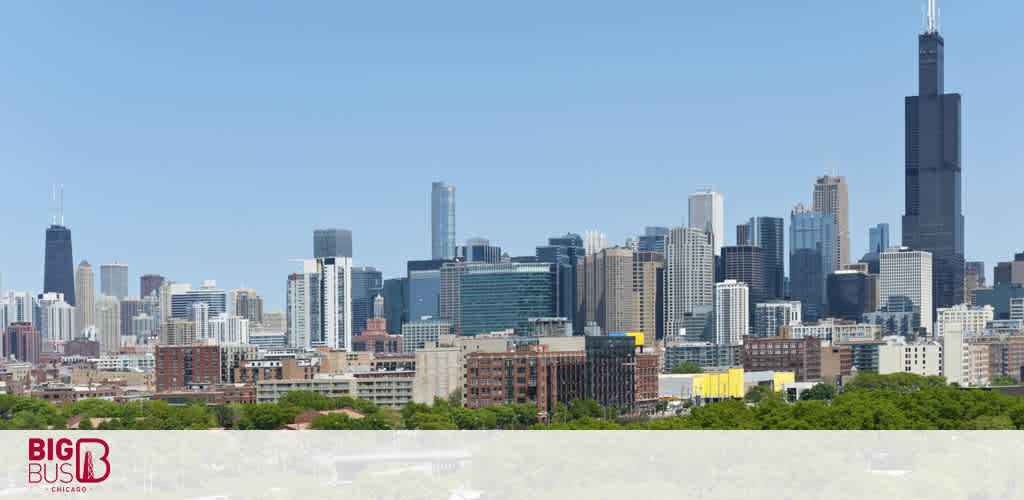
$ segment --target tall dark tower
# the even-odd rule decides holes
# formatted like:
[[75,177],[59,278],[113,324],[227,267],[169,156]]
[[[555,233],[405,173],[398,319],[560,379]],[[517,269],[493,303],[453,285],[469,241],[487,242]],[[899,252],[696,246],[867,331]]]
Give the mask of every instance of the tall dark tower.
[[[59,210],[59,215],[54,215],[53,224],[46,230],[46,238],[44,270],[44,284],[43,291],[62,293],[65,301],[70,305],[75,306],[75,277],[73,267],[71,231],[63,225],[63,210],[62,201]],[[54,190],[54,199],[56,202],[56,190]]]
[[935,0],[929,0],[926,31],[919,36],[919,95],[905,98],[905,177],[905,214],[902,219],[903,245],[913,249],[931,252],[933,257],[933,307],[946,307],[964,303],[964,222],[961,203],[961,95],[944,93],[944,41],[939,31]]

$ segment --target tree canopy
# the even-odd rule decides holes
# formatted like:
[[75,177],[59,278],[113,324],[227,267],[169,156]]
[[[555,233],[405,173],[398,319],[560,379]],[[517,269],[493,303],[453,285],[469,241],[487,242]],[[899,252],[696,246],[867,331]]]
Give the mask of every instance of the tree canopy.
[[[800,401],[787,403],[783,393],[773,392],[769,386],[757,385],[748,392],[744,401],[728,400],[692,407],[689,414],[654,419],[626,418],[621,409],[601,407],[594,399],[576,399],[551,407],[547,421],[542,423],[533,404],[515,404],[474,409],[461,407],[446,398],[438,398],[431,404],[410,403],[400,410],[379,408],[371,402],[348,397],[329,398],[317,393],[289,392],[276,403],[207,405],[197,400],[178,407],[162,401],[139,401],[122,404],[101,400],[86,400],[58,406],[38,399],[0,394],[0,429],[63,429],[67,419],[78,416],[103,419],[95,427],[102,430],[141,429],[206,429],[217,427],[236,429],[276,429],[292,422],[301,411],[351,408],[366,415],[357,419],[341,412],[314,416],[310,427],[316,429],[384,430],[393,429],[453,430],[516,429],[855,429],[872,430],[895,429],[1024,429],[1024,399],[1007,396],[991,390],[962,390],[947,384],[942,377],[927,377],[906,373],[887,375],[864,373],[838,391],[828,384],[818,384],[803,392]],[[85,417],[79,424],[79,429],[91,429],[94,423]]]

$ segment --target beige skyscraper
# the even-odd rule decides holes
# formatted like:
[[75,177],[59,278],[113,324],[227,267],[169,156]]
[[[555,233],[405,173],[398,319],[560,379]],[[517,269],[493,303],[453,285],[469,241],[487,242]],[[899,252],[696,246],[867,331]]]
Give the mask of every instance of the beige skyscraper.
[[196,341],[196,327],[195,323],[179,318],[173,318],[168,320],[162,325],[159,337],[158,344],[162,346],[189,345]]
[[601,327],[603,333],[632,331],[634,327],[633,266],[633,250],[621,247],[600,249],[595,253],[577,261],[577,320],[585,325],[593,321]]
[[263,306],[262,299],[252,288],[242,288],[233,289],[229,292],[230,296],[230,310],[233,315],[247,319],[252,323],[263,323]]
[[96,302],[95,311],[97,331],[97,339],[100,345],[100,353],[120,350],[121,345],[120,334],[121,319],[120,314],[120,302],[117,297],[105,295],[101,295]]
[[73,334],[76,338],[81,331],[91,326],[95,325],[95,295],[94,293],[95,277],[93,269],[84,258],[77,268],[76,277],[76,292],[75,323],[77,331]]
[[845,176],[819,176],[814,186],[813,199],[813,211],[834,215],[837,227],[836,240],[836,253],[837,261],[833,268],[838,269],[849,262],[850,243],[848,186],[845,182]]
[[634,321],[634,331],[640,331],[645,333],[645,337],[653,339],[664,334],[658,330],[657,318],[659,315],[657,298],[660,292],[658,285],[658,277],[664,270],[664,254],[660,252],[646,251],[634,252],[633,261],[633,281],[634,303],[633,309]]

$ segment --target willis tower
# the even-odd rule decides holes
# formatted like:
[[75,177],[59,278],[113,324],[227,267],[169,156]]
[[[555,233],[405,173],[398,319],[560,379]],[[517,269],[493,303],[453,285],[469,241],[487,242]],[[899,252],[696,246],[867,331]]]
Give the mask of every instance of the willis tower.
[[71,231],[63,225],[63,194],[61,194],[61,205],[59,219],[55,214],[53,224],[46,230],[46,238],[44,270],[44,292],[55,292],[63,294],[65,302],[71,306],[75,306],[75,280],[73,267]]
[[929,0],[926,31],[918,37],[919,79],[919,91],[917,96],[905,97],[905,214],[902,219],[903,245],[912,249],[932,252],[933,307],[946,307],[964,303],[964,222],[961,203],[961,95],[944,93],[944,41],[939,32],[935,0]]

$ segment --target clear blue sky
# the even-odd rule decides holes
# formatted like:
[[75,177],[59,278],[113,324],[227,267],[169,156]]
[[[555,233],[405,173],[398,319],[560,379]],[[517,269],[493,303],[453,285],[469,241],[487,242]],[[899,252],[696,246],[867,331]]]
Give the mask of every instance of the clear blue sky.
[[[353,229],[356,265],[375,265],[389,277],[403,275],[405,259],[429,258],[429,188],[435,175],[457,187],[457,237],[485,236],[515,255],[530,254],[548,236],[597,228],[616,244],[647,226],[684,223],[688,193],[707,185],[724,194],[727,243],[734,241],[734,225],[753,215],[786,216],[796,202],[810,203],[813,180],[834,163],[850,185],[853,257],[865,252],[868,225],[888,221],[896,239],[903,208],[903,97],[916,93],[916,42],[924,0],[677,2],[516,2],[500,8],[489,2],[396,2],[359,7],[347,2],[11,2],[0,14],[0,165],[2,176],[0,263],[4,288],[38,291],[42,288],[44,231],[50,220],[50,184],[65,184],[66,223],[73,230],[75,262],[87,258],[95,267],[118,258],[133,274],[156,273],[194,285],[213,278],[223,287],[252,286],[265,295],[268,309],[283,307],[286,275],[296,267],[287,260],[310,255],[312,229],[333,226]],[[968,258],[991,264],[1014,253],[1021,168],[1022,3],[1013,1],[939,0],[946,46],[946,90],[965,94],[964,202]]]

